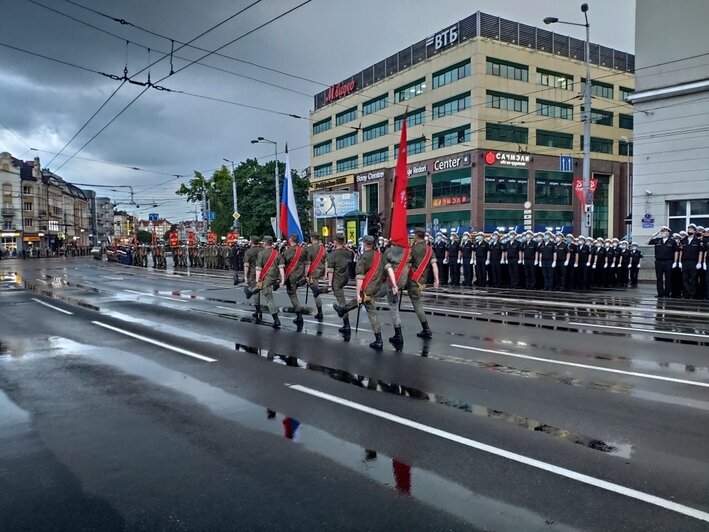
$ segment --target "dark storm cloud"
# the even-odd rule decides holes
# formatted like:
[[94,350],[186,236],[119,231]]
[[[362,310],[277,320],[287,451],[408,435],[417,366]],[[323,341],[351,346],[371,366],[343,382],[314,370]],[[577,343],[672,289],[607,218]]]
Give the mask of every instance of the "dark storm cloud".
[[[302,76],[315,82],[295,79],[215,56],[204,61],[211,65],[289,89],[285,90],[195,64],[162,82],[163,86],[308,117],[313,95],[333,83],[478,10],[539,26],[547,13],[570,21],[580,21],[579,4],[568,0],[498,0],[494,2],[463,0],[416,1],[409,0],[314,0],[310,4],[225,49],[223,53]],[[254,146],[248,141],[258,135],[289,143],[291,149],[309,143],[309,122],[239,107],[150,90],[83,151],[80,156],[172,173],[212,169],[222,164],[222,158],[269,157],[271,146]],[[0,119],[33,146],[52,152],[61,148],[117,86],[119,82],[0,47]],[[127,56],[124,42],[22,0],[3,1],[4,29],[0,41],[107,73],[121,74]],[[241,0],[125,0],[77,0],[83,4],[180,40],[189,40],[251,2]],[[633,50],[634,1],[595,0],[591,2],[592,40],[624,50]],[[267,0],[194,43],[207,49],[216,48],[299,3],[295,0]],[[120,183],[146,186],[166,180],[164,176],[145,174],[74,160],[62,168],[61,174],[75,182]],[[156,50],[170,50],[170,42],[108,20],[60,0],[37,0],[53,8]],[[127,85],[66,151],[72,154],[142,89]],[[129,44],[128,65],[130,76],[148,63],[148,51]],[[28,148],[0,127],[0,149],[19,155]],[[303,169],[309,164],[309,148],[291,152],[293,168]],[[162,61],[150,70],[153,82],[169,73],[169,61]],[[186,48],[177,54],[192,61],[202,53]],[[172,184],[160,191],[166,198],[174,192]],[[582,29],[564,27],[571,35],[580,36]],[[174,59],[176,70],[186,62]],[[43,164],[52,157],[41,153]],[[59,157],[53,167],[65,160]],[[153,50],[152,60],[160,56]]]

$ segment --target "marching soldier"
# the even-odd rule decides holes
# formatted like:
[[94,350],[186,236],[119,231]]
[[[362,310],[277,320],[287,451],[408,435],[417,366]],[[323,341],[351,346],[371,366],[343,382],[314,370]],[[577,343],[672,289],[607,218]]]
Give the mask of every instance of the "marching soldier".
[[[285,273],[283,261],[283,257],[273,246],[273,237],[267,235],[262,238],[264,247],[259,254],[256,263],[256,277],[257,281],[256,290],[261,291],[264,297],[270,313],[273,318],[273,329],[279,329],[281,325],[278,315],[278,310],[275,304],[273,295],[274,287],[277,289],[279,285],[285,284]],[[244,290],[249,298],[252,292],[248,288]]]
[[[254,319],[260,320],[262,316],[260,301],[260,291],[256,291],[257,282],[256,273],[256,263],[261,249],[259,236],[251,236],[250,240],[251,245],[244,255],[244,267],[243,271],[244,275],[244,281],[247,285],[247,288],[256,296],[255,303],[255,311],[253,314]],[[250,297],[247,291],[247,298],[251,298]]]
[[322,306],[322,300],[320,296],[319,280],[324,277],[326,262],[326,247],[322,245],[318,234],[315,233],[310,236],[311,242],[307,249],[306,266],[306,279],[308,287],[312,291],[315,301],[317,312],[313,318],[320,321],[323,319]]
[[[411,251],[407,246],[406,248],[392,244],[384,253],[385,260],[391,267],[394,271],[394,278],[397,290],[395,292],[392,285],[385,283],[384,286],[395,332],[394,336],[389,338],[389,342],[400,348],[403,346],[404,340],[401,329],[401,320],[398,303],[401,291],[406,287],[411,258]],[[458,260],[454,257],[452,259],[454,262]]]
[[342,319],[349,312],[364,303],[376,340],[369,344],[370,348],[380,351],[383,347],[380,321],[377,312],[375,301],[376,296],[379,292],[385,275],[390,279],[393,294],[397,293],[396,283],[393,270],[389,264],[385,264],[385,260],[380,251],[374,249],[375,239],[370,235],[365,235],[362,239],[365,251],[357,262],[356,271],[357,286],[356,291],[356,299],[351,300],[343,308],[336,304],[332,306]]
[[421,299],[421,293],[425,287],[424,281],[427,277],[429,266],[433,276],[433,284],[434,288],[439,288],[439,275],[437,261],[432,248],[425,242],[425,229],[420,227],[414,228],[414,241],[411,248],[410,267],[406,281],[406,289],[415,312],[421,324],[422,329],[416,336],[426,339],[432,338],[432,332],[427,321],[427,318],[422,306]]
[[[345,236],[342,234],[335,234],[335,249],[327,256],[327,275],[328,287],[332,291],[339,306],[346,307],[346,301],[344,293],[344,287],[348,285],[350,265],[353,261],[353,252],[349,249],[345,247]],[[343,317],[343,325],[338,331],[344,334],[347,341],[351,330],[349,317],[346,313]]]
[[305,264],[307,252],[305,254],[303,247],[299,245],[299,239],[297,235],[291,235],[288,241],[288,247],[283,252],[283,258],[285,265],[285,284],[288,295],[293,305],[293,309],[296,314],[294,322],[297,326],[303,324],[302,308],[299,301],[297,293],[297,288],[303,284],[305,280]]

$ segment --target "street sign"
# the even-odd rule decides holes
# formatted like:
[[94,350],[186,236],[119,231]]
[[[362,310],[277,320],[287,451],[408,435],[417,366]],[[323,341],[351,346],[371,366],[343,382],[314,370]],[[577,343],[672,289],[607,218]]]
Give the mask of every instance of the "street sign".
[[211,221],[215,220],[216,216],[216,213],[214,211],[210,211],[209,214],[209,218],[207,218]]
[[159,220],[159,216],[158,213],[150,213],[148,216],[148,220],[154,222]]
[[587,212],[585,215],[585,221],[584,219],[585,227],[591,228],[592,214],[591,212]]
[[643,217],[642,222],[642,228],[647,229],[651,229],[655,227],[655,220],[650,213],[646,213]]
[[559,172],[573,172],[573,156],[559,156]]
[[234,221],[238,221],[241,215],[236,211],[235,211],[232,216],[234,220]]

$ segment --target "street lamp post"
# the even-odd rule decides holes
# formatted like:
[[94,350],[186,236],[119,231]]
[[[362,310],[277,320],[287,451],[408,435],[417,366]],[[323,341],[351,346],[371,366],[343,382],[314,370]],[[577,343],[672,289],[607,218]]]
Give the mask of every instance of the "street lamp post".
[[[233,198],[233,207],[234,213],[238,212],[237,186],[235,170],[235,165],[234,161],[224,158],[223,161],[231,163],[233,180],[232,186]],[[233,226],[236,231],[238,228],[238,220],[233,220]]]
[[275,237],[278,238],[280,229],[280,210],[279,206],[280,202],[279,183],[278,172],[278,150],[276,141],[269,140],[263,137],[259,137],[251,141],[252,144],[265,143],[273,144],[275,152],[275,168],[274,172],[275,182],[275,194],[276,224]]
[[591,108],[591,79],[590,56],[590,25],[588,19],[588,4],[584,3],[580,6],[585,18],[585,23],[577,23],[561,21],[556,17],[547,17],[543,19],[545,24],[551,24],[556,23],[586,27],[585,54],[586,80],[584,87],[584,132],[583,155],[583,181],[584,203],[586,214],[586,218],[581,225],[581,236],[587,236],[591,233],[593,210],[593,195],[590,185],[590,146],[591,124],[592,115]]

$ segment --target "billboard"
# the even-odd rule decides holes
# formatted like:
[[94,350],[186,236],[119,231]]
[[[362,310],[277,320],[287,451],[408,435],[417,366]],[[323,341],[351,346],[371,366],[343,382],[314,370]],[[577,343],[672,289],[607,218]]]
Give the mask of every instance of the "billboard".
[[316,219],[341,217],[350,212],[359,210],[359,192],[348,192],[344,193],[334,192],[313,193],[313,212]]

